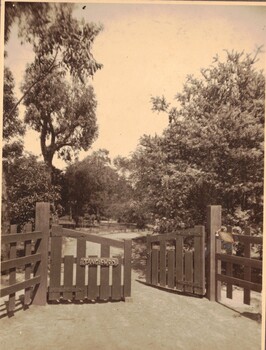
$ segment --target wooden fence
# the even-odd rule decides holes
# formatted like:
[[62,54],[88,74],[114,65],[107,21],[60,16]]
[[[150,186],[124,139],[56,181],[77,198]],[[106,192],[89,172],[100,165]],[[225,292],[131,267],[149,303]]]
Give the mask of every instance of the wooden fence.
[[[8,245],[9,257],[1,263],[1,273],[8,277],[8,285],[1,285],[0,296],[9,298],[8,305],[8,312],[14,310],[16,293],[24,290],[24,304],[46,305],[48,291],[50,300],[63,298],[80,300],[111,299],[125,299],[131,295],[131,240],[119,241],[86,232],[66,229],[61,226],[53,229],[51,240],[51,260],[50,283],[48,290],[48,245],[50,233],[50,203],[36,203],[35,231],[33,233],[31,225],[27,225],[23,233],[17,233],[16,226],[12,226],[10,234],[2,235],[2,244]],[[221,212],[221,206],[209,206],[207,213],[207,237],[205,246],[205,235],[203,226],[196,226],[192,229],[179,231],[173,234],[147,236],[148,249],[147,270],[147,282],[150,284],[195,294],[203,295],[206,287],[207,297],[212,301],[219,301],[221,297],[221,283],[226,284],[226,294],[228,298],[232,298],[234,285],[244,288],[244,304],[250,304],[250,291],[262,292],[262,283],[252,278],[252,269],[262,270],[262,261],[251,256],[251,245],[264,243],[262,237],[251,235],[250,229],[246,228],[244,234],[232,234],[232,227],[227,227],[227,232],[232,235],[233,242],[227,242],[227,251],[222,250],[222,237],[219,233],[222,227]],[[124,255],[117,258],[119,262],[112,267],[94,264],[84,267],[81,263],[81,258],[93,258],[86,255],[86,242],[96,243],[101,246],[100,258],[112,259],[117,257],[110,255],[110,246],[122,249]],[[76,238],[77,242],[76,256],[62,256],[62,240],[63,236]],[[243,256],[233,254],[233,245],[237,242],[243,242]],[[193,249],[187,249],[185,242],[186,237],[194,239]],[[25,279],[21,281],[16,280],[18,269],[22,269]],[[242,266],[243,275],[236,275],[237,270],[236,266]],[[61,284],[61,268],[63,263],[64,268],[63,277],[65,283]],[[24,255],[18,257],[17,252],[23,246]],[[98,269],[100,273],[100,284],[96,283]],[[205,283],[205,257],[206,259],[206,286]],[[112,285],[109,279],[110,272],[112,273]],[[76,281],[72,281],[75,273]]]
[[[218,236],[216,243],[216,259],[217,269],[216,273],[217,283],[217,300],[221,300],[221,282],[226,283],[226,294],[227,298],[233,299],[233,285],[235,285],[244,288],[243,301],[246,304],[250,305],[250,294],[251,290],[258,292],[262,292],[262,281],[252,281],[252,269],[256,269],[262,271],[262,261],[257,258],[251,257],[251,245],[258,244],[262,244],[262,237],[254,236],[250,236],[250,228],[246,228],[245,231],[246,235],[232,234],[233,239],[235,243],[241,243],[244,247],[243,256],[233,255],[233,243],[227,242],[226,245],[226,252],[222,252],[222,239]],[[243,276],[236,276],[237,271],[243,266]],[[227,225],[227,232],[232,233],[232,227]],[[225,263],[225,273],[222,273],[222,263]]]
[[[1,285],[0,293],[0,297],[4,297],[8,296],[8,301],[7,312],[12,313],[15,308],[16,293],[20,292],[24,290],[24,295],[22,295],[24,300],[24,305],[28,305],[31,303],[38,305],[44,305],[46,301],[47,275],[47,263],[48,245],[49,224],[43,218],[49,216],[49,203],[36,203],[35,231],[32,232],[32,224],[27,224],[24,228],[22,233],[17,233],[17,225],[11,225],[10,234],[1,235],[1,244],[6,246],[9,253],[8,259],[1,262],[1,274],[8,277],[8,285]],[[24,278],[22,281],[17,281],[17,269],[23,270]],[[18,251],[23,252],[23,256],[17,256]],[[20,272],[20,277],[23,275]]]
[[193,229],[182,230],[169,234],[164,234],[152,236],[147,236],[147,259],[146,282],[152,285],[170,289],[193,294],[205,295],[205,231],[204,226],[195,226]]
[[[251,291],[262,292],[262,280],[255,280],[252,273],[253,269],[260,270],[262,276],[262,260],[258,257],[252,257],[251,248],[254,245],[263,244],[263,236],[251,236],[251,227],[246,227],[243,234],[237,234],[233,232],[233,227],[227,225],[225,233],[221,229],[222,225],[221,218],[221,206],[208,206],[208,223],[207,227],[208,239],[208,275],[207,284],[208,298],[213,301],[221,301],[221,286],[223,282],[226,286],[226,297],[232,299],[233,297],[233,286],[237,286],[243,288],[243,303],[250,305],[250,299]],[[242,244],[243,251],[241,255],[234,254],[234,245]]]

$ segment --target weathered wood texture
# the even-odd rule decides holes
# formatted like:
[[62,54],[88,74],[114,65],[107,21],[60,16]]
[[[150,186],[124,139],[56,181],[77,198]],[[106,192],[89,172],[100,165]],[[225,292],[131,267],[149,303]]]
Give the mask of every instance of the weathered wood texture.
[[164,287],[166,284],[166,242],[165,240],[160,242],[160,273],[159,271],[160,276],[159,280],[160,282],[160,286]]
[[262,260],[260,260],[248,258],[232,255],[217,253],[216,255],[216,259],[219,260],[227,262],[230,262],[237,265],[243,265],[247,267],[250,267],[258,269],[262,269]]
[[[221,248],[216,250],[216,286],[217,300],[221,300],[218,295],[221,282],[226,283],[226,297],[232,299],[233,295],[233,285],[235,285],[244,288],[244,296],[243,300],[244,304],[250,305],[250,296],[251,290],[258,292],[262,292],[262,283],[252,282],[251,277],[251,269],[253,268],[262,270],[262,261],[251,257],[251,244],[262,244],[262,237],[255,236],[251,236],[251,228],[245,228],[244,235],[234,234],[232,226],[227,226],[227,232],[231,233],[234,241],[238,241],[244,244],[244,249],[243,256],[237,256],[232,254],[232,243],[228,242],[225,242],[225,252],[221,254]],[[234,277],[234,270],[233,266],[244,266],[243,277]],[[221,262],[226,262],[226,267],[225,274],[222,274],[221,267]],[[220,248],[222,242],[220,238],[217,238],[217,244]]]
[[[217,280],[217,275],[221,274],[222,270],[222,266],[221,261],[216,261],[216,292],[215,299],[218,303],[221,299],[221,289],[222,285],[220,280],[218,278]],[[221,241],[218,239],[216,239],[216,256],[221,253]]]
[[[101,300],[124,300],[131,295],[131,252],[132,240],[119,241],[78,231],[70,230],[66,230],[62,227],[58,225],[53,225],[51,235],[51,271],[50,286],[48,290],[49,300],[57,300],[61,298],[68,300],[83,300],[87,299],[92,301]],[[110,258],[110,247],[123,248],[123,257],[118,255],[118,266],[107,266],[103,264],[97,265],[89,265],[87,266],[83,264],[84,258]],[[71,237],[77,239],[77,245],[76,256],[62,256],[61,251],[62,241],[63,237]],[[90,242],[100,244],[100,256],[86,256],[86,242]],[[62,273],[64,277],[63,285],[59,283]],[[86,270],[88,278],[86,278]]]
[[85,291],[85,266],[80,266],[79,262],[81,258],[86,256],[86,242],[85,240],[77,239],[77,254],[76,273],[76,286],[82,289],[81,291],[77,291],[75,294],[75,300],[83,300],[87,294]]
[[207,298],[211,301],[216,301],[217,297],[216,268],[217,268],[216,263],[216,232],[221,229],[221,206],[217,205],[212,205],[207,207],[207,228],[206,226],[207,232]]
[[244,288],[256,291],[257,292],[261,292],[262,290],[262,285],[258,283],[255,283],[243,280],[238,278],[226,276],[227,275],[217,275],[217,279],[220,281],[227,283],[230,283],[238,286]]
[[124,241],[124,294],[123,296],[124,298],[132,296],[131,295],[131,264],[132,244],[132,240],[130,239]]
[[[87,241],[100,244],[111,246],[119,248],[123,248],[124,247],[124,243],[122,240],[118,240],[100,236],[101,235],[81,231],[77,230],[74,230],[63,228],[63,230],[59,232],[60,231],[52,231],[51,236],[61,236],[75,238],[82,238]],[[58,225],[53,225],[56,226]]]
[[[246,242],[244,246],[244,257],[248,259],[252,258],[251,257],[251,248],[250,243]],[[244,267],[244,280],[249,281],[251,281],[251,267],[246,265]],[[250,305],[250,289],[248,288],[244,288],[244,304]],[[246,228],[245,231],[245,235],[251,236],[251,232],[250,228]]]
[[193,293],[193,286],[192,288],[193,280],[193,252],[189,251],[188,251],[186,252],[185,253],[185,292]]
[[[14,242],[10,243],[10,248],[9,259],[14,259],[16,258],[17,248],[17,242]],[[12,285],[16,283],[16,267],[12,267],[9,272],[9,285]],[[14,310],[15,306],[15,292],[9,295],[8,312],[12,312]],[[17,226],[15,225],[11,225],[10,229],[10,233],[13,234],[17,232]]]
[[68,291],[68,287],[71,290],[71,289],[73,286],[73,256],[71,255],[67,255],[65,256],[64,269],[64,287],[66,287],[66,291],[63,292],[63,299],[72,301],[73,296],[73,292],[71,291]]
[[147,239],[146,243],[147,247],[147,252],[146,269],[146,283],[150,284],[151,282],[151,249],[152,251],[151,244],[151,236],[149,235],[147,235]]
[[[101,300],[105,300],[109,299],[110,295],[109,294],[109,266],[101,266],[100,269],[100,298]],[[101,247],[101,257],[110,257],[110,246],[102,244]]]
[[169,288],[173,289],[175,285],[175,257],[174,250],[170,250],[167,252],[168,256],[168,260],[167,258],[168,263],[167,278],[167,282],[168,288]]
[[176,237],[176,286],[177,290],[182,292],[183,291],[184,283],[183,285],[184,275],[184,262],[183,243],[183,236],[180,236]]
[[[89,266],[88,287],[88,299],[91,300],[95,300],[99,297],[99,293],[97,285],[97,266]],[[98,256],[88,256],[92,258]]]
[[34,291],[34,295],[32,303],[35,305],[46,305],[47,300],[48,266],[48,246],[50,223],[50,203],[41,202],[36,204],[35,229],[41,231],[43,235],[41,242],[40,251],[42,256],[41,261],[35,275],[41,275],[41,281],[39,285],[37,285]]
[[[61,267],[62,245],[62,237],[58,236],[60,237],[51,237],[51,245],[50,266],[50,287],[52,288],[56,287],[60,287],[61,283]],[[52,292],[50,293],[49,294],[49,300],[59,300],[60,298],[60,293],[58,292]],[[52,228],[55,230],[59,231],[63,228],[60,226],[58,226]]]
[[[19,291],[35,285],[40,283],[41,279],[41,276],[37,276],[22,282],[15,283],[11,285],[5,287],[1,289],[1,294],[0,296],[3,297],[8,295],[12,295]],[[14,308],[10,310],[11,311],[15,310],[14,309]]]
[[[227,262],[226,265],[226,275],[232,277],[233,275],[233,265],[231,262]],[[228,283],[227,286],[226,294],[227,298],[228,298],[232,299],[233,295],[233,288],[232,284]],[[227,243],[227,253],[228,255],[232,255],[232,250],[233,248],[232,243]],[[228,226],[227,228],[227,232],[231,233],[231,235],[233,231],[232,226]]]
[[4,261],[1,262],[1,271],[3,272],[15,268],[21,267],[35,263],[41,260],[41,254],[37,253],[38,254],[34,254],[22,257],[11,259]]
[[118,256],[119,263],[118,265],[113,267],[112,270],[112,289],[111,296],[112,300],[119,300],[122,298],[121,289],[121,265],[122,261],[121,257]]
[[151,281],[154,286],[158,285],[158,256],[159,251],[156,249],[152,249],[152,276]]
[[194,289],[194,293],[200,295],[204,295],[205,293],[205,226],[201,226],[197,225],[199,226],[195,226],[195,230],[198,232],[200,236],[195,236],[194,239],[194,281],[195,285]]
[[15,243],[20,242],[24,242],[28,240],[34,240],[41,239],[42,237],[42,232],[38,231],[36,231],[29,233],[19,233],[15,234],[13,231],[12,227],[16,229],[17,225],[11,225],[11,234],[3,235],[1,237],[1,243],[4,244]]
[[[31,301],[31,287],[29,287],[25,289],[24,303],[25,305],[29,305]],[[31,255],[31,240],[27,240],[26,242],[25,240],[25,248],[24,246],[25,251],[24,253],[26,257]],[[29,264],[25,264],[25,280],[29,280],[31,276],[31,263],[27,263]],[[28,224],[26,224],[24,229],[25,229],[26,232],[32,232],[32,224],[30,223]]]
[[168,240],[175,239],[177,235],[180,236],[186,236],[184,237],[190,236],[194,236],[198,234],[195,231],[195,227],[191,227],[193,228],[186,229],[182,229],[175,231],[171,233],[161,234],[155,235],[150,237],[151,242],[158,242]]
[[[32,293],[32,288],[35,288],[43,282],[43,277],[41,274],[40,264],[43,257],[41,250],[32,251],[35,241],[40,243],[36,246],[41,246],[41,242],[43,238],[43,234],[37,227],[36,231],[32,232],[32,223],[27,223],[22,229],[22,233],[17,233],[17,225],[11,225],[10,230],[10,234],[0,236],[2,244],[9,245],[9,258],[1,263],[1,273],[9,273],[9,282],[7,286],[1,286],[0,297],[9,296],[7,311],[10,313],[14,312],[15,306],[16,293],[24,289],[23,301],[25,306],[30,304],[36,294]],[[16,277],[16,268],[24,269],[24,281],[17,282]],[[46,302],[46,294],[47,288],[46,286],[45,295],[45,304]],[[19,249],[19,257],[17,255]],[[32,277],[32,271],[34,274]],[[38,204],[36,204],[37,209]]]
[[[186,230],[179,231],[174,234],[170,234],[150,236],[147,237],[147,256],[146,279],[146,283],[165,288],[193,294],[204,295],[205,293],[205,230],[204,226],[195,226],[194,228]],[[192,246],[194,240],[194,245],[188,252],[187,247],[186,238],[191,242]]]

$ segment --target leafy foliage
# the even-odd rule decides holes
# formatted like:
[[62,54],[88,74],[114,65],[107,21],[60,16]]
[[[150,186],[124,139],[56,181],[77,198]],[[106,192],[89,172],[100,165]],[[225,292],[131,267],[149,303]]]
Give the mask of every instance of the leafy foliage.
[[93,76],[96,71],[102,67],[94,58],[91,51],[94,40],[102,29],[101,26],[90,23],[80,22],[72,16],[73,4],[37,3],[6,3],[5,20],[6,20],[5,33],[5,40],[8,40],[12,25],[17,19],[19,27],[19,36],[23,43],[26,42],[32,44],[35,55],[34,65],[43,68],[42,72],[44,75],[47,71],[46,61],[50,59],[51,63],[49,68],[50,72],[59,66],[63,69],[69,71],[72,76],[84,81],[86,77]]
[[53,202],[59,199],[59,187],[49,185],[47,169],[43,162],[38,162],[36,157],[32,155],[23,155],[19,157],[16,157],[13,161],[9,163],[6,177],[8,197],[9,201],[10,219],[11,224],[13,223],[22,225],[30,220],[34,217],[35,207],[36,202],[46,201],[47,202]]
[[24,134],[25,128],[22,123],[22,122],[18,117],[18,110],[16,107],[13,114],[8,117],[10,112],[15,106],[17,101],[14,94],[14,79],[12,74],[9,68],[5,66],[4,71],[4,83],[3,106],[3,137],[5,141],[9,141],[12,137]]
[[[19,140],[14,141],[14,137],[23,136],[25,129],[22,123],[18,117],[18,109],[16,106],[17,102],[14,93],[14,79],[12,74],[8,67],[4,67],[4,85],[3,108],[3,142],[2,155],[4,160],[2,164],[2,187],[1,210],[1,232],[8,232],[10,221],[10,216],[8,204],[9,204],[7,189],[6,178],[7,165],[10,159],[22,154],[23,148],[22,142]],[[11,110],[14,112],[11,114]]]
[[[92,54],[92,46],[96,36],[103,30],[101,26],[75,19],[72,15],[73,5],[69,4],[39,3],[7,3],[5,14],[6,18],[5,41],[8,41],[12,25],[17,21],[21,43],[30,43],[35,54],[34,61],[27,67],[25,81],[22,89],[23,95],[7,113],[7,120],[12,120],[18,106],[24,99],[27,107],[27,112],[25,122],[41,133],[41,146],[44,159],[51,171],[53,155],[57,152],[68,161],[72,150],[77,151],[81,149],[87,150],[96,135],[95,109],[96,103],[92,88],[86,86],[86,80],[94,75],[96,71],[102,67],[94,58]],[[73,83],[71,88],[63,79],[67,77],[72,79]],[[48,137],[51,141],[50,145],[45,144]],[[54,124],[55,119],[59,126]],[[56,113],[56,117],[51,115]]]
[[211,204],[221,204],[225,210],[228,222],[232,224],[239,224],[244,217],[246,223],[262,223],[264,124],[265,81],[263,73],[256,70],[256,64],[257,53],[252,57],[243,53],[227,52],[224,60],[215,57],[212,65],[207,69],[201,69],[201,78],[188,76],[182,92],[176,95],[177,105],[173,107],[167,103],[165,98],[156,97],[152,98],[153,110],[167,112],[169,119],[169,125],[161,137],[152,137],[144,136],[141,140],[139,148],[131,158],[131,180],[138,194],[145,205],[146,211],[165,218],[170,222],[174,219],[173,227],[184,223],[188,226],[204,222],[206,205]]
[[68,191],[68,201],[71,206],[73,211],[73,215],[77,217],[86,214],[94,214],[98,216],[111,217],[118,216],[124,202],[128,200],[127,196],[130,192],[130,188],[124,179],[118,175],[117,171],[111,166],[107,150],[102,149],[87,157],[83,161],[77,162],[67,168],[65,178]]
[[[42,154],[47,165],[51,167],[53,157],[56,152],[65,160],[71,161],[71,151],[87,150],[97,135],[96,114],[96,101],[92,86],[85,87],[83,84],[77,82],[69,84],[58,69],[49,75],[49,79],[42,80],[31,89],[25,97],[24,103],[26,107],[25,119],[25,123],[31,126],[32,129],[40,133]],[[32,70],[28,67],[22,89],[24,92],[37,78],[39,72]]]

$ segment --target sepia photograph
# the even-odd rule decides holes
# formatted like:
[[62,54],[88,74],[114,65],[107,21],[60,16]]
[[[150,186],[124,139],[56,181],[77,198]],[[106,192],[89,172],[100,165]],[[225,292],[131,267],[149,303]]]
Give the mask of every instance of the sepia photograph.
[[0,342],[2,350],[94,349],[99,350],[266,350],[265,253],[263,247],[264,225],[264,156],[266,37],[266,6],[263,2],[165,1],[12,1],[2,0],[1,5],[1,63],[0,68],[1,104],[1,254],[0,315]]

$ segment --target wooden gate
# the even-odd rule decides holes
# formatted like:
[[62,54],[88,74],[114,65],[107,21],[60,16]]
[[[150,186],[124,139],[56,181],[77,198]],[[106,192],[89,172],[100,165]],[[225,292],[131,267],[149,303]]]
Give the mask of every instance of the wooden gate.
[[201,295],[205,295],[205,230],[204,226],[195,226],[194,228],[183,230],[169,234],[151,235],[147,236],[147,255],[146,282],[151,285],[168,289],[194,294]]
[[[61,225],[53,225],[51,233],[50,277],[50,282],[48,290],[48,300],[87,300],[91,301],[102,300],[124,300],[131,295],[131,240],[117,240],[108,238],[95,234],[63,228]],[[76,251],[75,255],[63,255],[63,245],[68,238],[74,238]],[[100,256],[90,253],[90,247],[96,245],[100,245]],[[111,249],[116,250],[116,254],[111,256]]]

